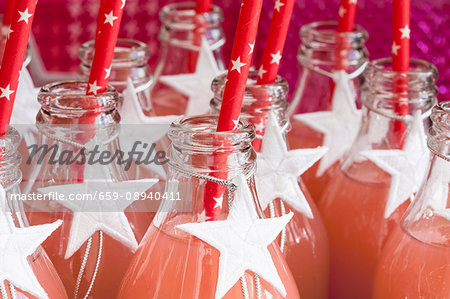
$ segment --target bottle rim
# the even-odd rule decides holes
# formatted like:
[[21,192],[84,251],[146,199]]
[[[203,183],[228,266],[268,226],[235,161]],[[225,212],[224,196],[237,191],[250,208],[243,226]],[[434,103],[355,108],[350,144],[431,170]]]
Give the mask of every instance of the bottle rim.
[[[124,68],[144,66],[146,65],[150,57],[150,53],[148,48],[146,44],[140,41],[132,39],[118,38],[114,51],[114,54],[112,62],[112,68]],[[78,52],[78,56],[82,63],[89,68],[91,68],[94,56],[95,50],[95,41],[91,40],[83,43],[80,47]]]
[[345,38],[354,47],[360,47],[368,40],[369,36],[368,32],[360,25],[356,24],[354,26],[354,30],[350,32],[337,33],[338,21],[316,21],[316,22],[312,22],[302,26],[300,30],[299,35],[303,43],[310,44],[312,47],[326,44],[328,45],[332,45],[337,43],[338,38]]
[[[196,4],[195,2],[178,2],[163,6],[159,14],[159,18],[163,25],[172,29],[182,31],[189,31],[193,30],[197,28],[197,24],[196,19],[197,14],[195,10]],[[211,5],[209,12],[203,13],[201,14],[209,27],[217,27],[223,22],[224,18],[221,8],[216,5]]]

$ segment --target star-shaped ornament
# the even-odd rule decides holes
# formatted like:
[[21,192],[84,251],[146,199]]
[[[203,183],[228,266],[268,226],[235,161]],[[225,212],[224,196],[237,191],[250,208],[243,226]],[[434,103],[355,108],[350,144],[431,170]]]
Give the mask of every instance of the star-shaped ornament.
[[261,150],[258,154],[257,161],[257,169],[255,179],[261,206],[264,211],[272,200],[279,198],[288,204],[297,211],[305,215],[310,218],[314,218],[311,209],[298,183],[298,178],[302,174],[321,158],[326,152],[328,148],[320,147],[313,149],[304,149],[288,150],[287,145],[282,133],[281,128],[277,121],[276,117],[273,113],[269,113],[268,119],[264,133]]
[[[144,192],[158,181],[153,179],[133,180],[119,182],[115,182],[105,178],[102,166],[90,165],[86,165],[85,170],[85,182],[77,184],[56,185],[37,189],[41,194],[50,194],[54,192],[58,194],[64,194],[64,199],[69,199],[74,193],[83,195],[88,194],[99,196],[90,200],[62,200],[58,202],[73,212],[71,227],[65,255],[65,259],[70,258],[96,231],[101,231],[127,247],[134,253],[138,245],[134,234],[130,224],[124,212],[126,208],[134,202],[135,198],[128,200],[126,194],[131,191],[140,193]],[[120,197],[115,200],[100,200],[101,195],[112,194],[117,192]]]
[[286,291],[275,266],[267,247],[271,244],[293,216],[292,212],[284,216],[268,219],[259,219],[253,202],[253,198],[247,182],[243,176],[239,175],[234,181],[238,187],[227,220],[221,221],[211,221],[200,223],[189,223],[180,225],[176,227],[193,235],[220,251],[219,268],[215,298],[221,298],[239,281],[240,277],[244,275],[246,270],[252,271],[277,289],[282,296],[286,296]]
[[28,24],[29,18],[33,15],[29,13],[28,8],[26,8],[24,12],[18,11],[18,12],[20,15],[18,22],[24,21],[27,25]]
[[28,259],[47,238],[61,225],[62,221],[58,220],[53,223],[20,228],[15,226],[11,213],[7,211],[6,202],[6,197],[4,189],[0,186],[0,282],[8,281],[16,287],[38,298],[48,298],[48,296],[40,284],[32,268]]
[[108,24],[107,23],[111,25],[112,26],[114,26],[113,22],[119,18],[113,15],[113,11],[109,11],[111,12],[108,14],[104,14],[105,18],[104,24]]
[[350,147],[358,132],[361,120],[361,111],[357,109],[355,102],[354,96],[351,90],[348,74],[344,71],[339,71],[334,73],[335,88],[332,100],[332,111],[315,112],[295,115],[294,118],[306,124],[317,131],[324,134],[324,138],[323,145],[329,149],[321,160],[318,168],[317,175],[321,176],[324,172],[344,155]]
[[421,197],[427,198],[429,202],[434,214],[438,215],[450,221],[450,208],[448,208],[448,199],[450,179],[450,162],[441,158],[436,156],[434,162],[430,177],[429,176],[428,183],[429,185],[423,189],[424,192]]
[[209,112],[209,103],[212,97],[214,96],[211,90],[211,84],[212,80],[223,72],[218,67],[217,63],[206,39],[203,39],[199,55],[195,73],[187,74],[169,75],[160,77],[161,82],[171,87],[188,96],[190,96],[185,114],[188,115],[195,115]]
[[391,175],[391,183],[384,215],[386,219],[402,204],[418,191],[424,177],[429,160],[429,152],[426,143],[426,136],[424,130],[422,116],[419,111],[410,122],[409,120],[407,135],[402,150],[395,149],[391,150],[370,150],[361,152],[361,155],[365,157],[374,163],[383,170]]

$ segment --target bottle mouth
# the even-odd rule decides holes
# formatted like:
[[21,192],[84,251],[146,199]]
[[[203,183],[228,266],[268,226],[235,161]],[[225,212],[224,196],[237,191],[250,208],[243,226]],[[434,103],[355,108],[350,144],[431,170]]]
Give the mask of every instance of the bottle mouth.
[[[122,68],[137,67],[146,65],[150,57],[150,53],[146,44],[137,40],[118,38],[114,51],[114,54],[112,64],[112,68]],[[95,50],[95,42],[94,40],[83,43],[81,46],[78,53],[78,56],[82,63],[86,65],[90,68],[92,64],[94,56]]]
[[106,91],[98,95],[85,95],[89,83],[82,81],[65,81],[63,82],[56,82],[48,84],[42,87],[38,95],[38,100],[41,105],[41,109],[47,112],[57,114],[61,117],[79,117],[88,113],[94,113],[98,114],[110,111],[115,109],[119,100],[119,96],[117,92],[113,87],[108,85]]
[[305,43],[313,47],[330,46],[334,46],[337,42],[339,38],[344,38],[348,41],[350,46],[354,48],[360,47],[367,41],[369,36],[366,30],[362,26],[355,24],[354,26],[354,30],[351,32],[338,33],[337,30],[338,26],[338,22],[334,21],[319,21],[307,24],[301,27],[300,32],[300,37],[303,43]]
[[[196,17],[197,15],[195,8],[196,8],[196,2],[180,2],[166,5],[162,8],[160,12],[159,17],[164,26],[177,30],[184,31],[188,31],[196,29],[197,25]],[[222,10],[216,5],[211,5],[210,11],[202,14],[203,17],[209,27],[217,27],[222,23],[224,18]]]
[[212,153],[220,149],[228,152],[241,151],[251,147],[251,143],[255,137],[255,132],[253,127],[247,120],[240,120],[236,130],[223,132],[216,132],[218,121],[218,115],[198,115],[200,116],[184,117],[173,122],[169,129],[168,135],[174,147],[195,152]]
[[418,59],[410,59],[410,67],[408,72],[398,72],[393,70],[392,58],[383,58],[371,61],[364,72],[365,85],[366,84],[378,92],[384,92],[393,93],[394,88],[394,84],[400,77],[404,78],[409,94],[423,92],[425,91],[435,96],[437,95],[437,90],[435,86],[435,81],[438,74],[437,68],[432,64],[426,61]]
[[[286,96],[289,90],[289,86],[286,80],[282,77],[278,75],[274,83],[266,84],[257,84],[258,78],[258,71],[250,71],[248,77],[245,90],[243,102],[243,107],[253,106],[259,109],[272,109],[277,107],[280,108],[287,108]],[[227,72],[214,78],[211,85],[211,89],[214,93],[214,97],[211,101],[210,105],[215,111],[219,111],[222,101],[227,75]]]

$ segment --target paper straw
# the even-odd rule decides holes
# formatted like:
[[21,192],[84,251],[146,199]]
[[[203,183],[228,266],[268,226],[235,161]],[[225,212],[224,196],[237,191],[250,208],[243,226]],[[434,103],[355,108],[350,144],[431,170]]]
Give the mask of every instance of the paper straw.
[[4,135],[8,128],[10,121],[20,75],[22,69],[34,15],[36,6],[36,0],[17,0],[12,16],[11,31],[7,40],[0,70],[0,135]]
[[[243,99],[256,37],[262,4],[262,0],[243,0],[238,21],[227,77],[227,81],[225,85],[222,103],[218,121],[217,132],[231,131],[237,128],[239,121],[239,117]],[[225,190],[224,186],[208,181],[205,185],[204,205],[205,209],[205,215],[211,220],[216,220],[220,213],[220,207],[217,207],[215,198],[222,196]],[[218,152],[213,155],[215,169],[223,170],[225,168],[228,155],[227,153]],[[217,174],[213,172],[210,174],[221,179],[226,179],[228,174],[225,170]],[[220,140],[216,140],[220,144]]]
[[[271,84],[275,82],[278,72],[288,31],[293,9],[296,0],[276,0],[273,14],[269,29],[267,38],[262,57],[262,61],[258,72],[257,85]],[[263,116],[251,120],[253,124],[262,122],[265,127],[266,118]],[[257,152],[259,151],[262,139],[255,139],[253,142],[253,146]],[[267,93],[258,93],[258,96],[268,97]],[[259,132],[263,135],[264,131]],[[266,99],[258,99],[262,101]]]
[[[409,71],[410,55],[410,0],[393,0],[393,41],[391,49],[392,55],[392,66],[394,71],[403,73]],[[394,93],[398,95],[395,100],[394,111],[401,116],[409,114],[408,99],[408,80],[405,74],[399,74],[395,79],[393,89],[394,89]],[[400,149],[403,145],[406,129],[406,124],[402,121],[393,121],[394,145]]]
[[196,3],[196,13],[198,14],[205,13],[210,11],[211,2],[213,2],[210,0],[197,0]]
[[98,30],[94,56],[91,71],[89,78],[87,92],[88,95],[96,95],[105,91],[109,78],[116,43],[119,31],[125,0],[109,0],[104,2],[101,8],[103,10],[99,12],[99,16],[103,21],[97,22],[101,24]]

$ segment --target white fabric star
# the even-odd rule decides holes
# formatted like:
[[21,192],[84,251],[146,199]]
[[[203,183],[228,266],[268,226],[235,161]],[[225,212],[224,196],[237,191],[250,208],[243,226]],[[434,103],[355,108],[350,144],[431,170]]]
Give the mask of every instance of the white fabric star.
[[97,95],[98,90],[102,88],[101,87],[97,85],[97,81],[95,81],[91,84],[90,82],[89,85],[89,93],[91,93],[91,92],[95,95]]
[[259,78],[263,78],[264,74],[268,72],[267,71],[263,69],[263,65],[261,65],[258,71],[258,76]]
[[248,43],[248,44],[250,48],[249,54],[248,55],[252,54],[254,50],[255,42],[251,43]]
[[6,211],[6,197],[4,189],[0,185],[0,282],[8,281],[23,291],[39,298],[48,298],[48,296],[40,284],[27,258],[33,254],[40,245],[61,225],[62,221],[58,220],[50,224],[39,225],[27,227],[19,228],[15,226],[11,213],[12,212]]
[[266,246],[271,244],[293,216],[292,212],[281,217],[266,219],[258,219],[251,192],[245,179],[240,175],[235,179],[237,188],[232,206],[226,221],[212,221],[200,223],[186,223],[176,227],[195,236],[220,251],[219,264],[219,270],[215,298],[222,298],[236,283],[245,273],[246,269],[258,274],[258,275],[277,289],[282,296],[286,296],[286,291],[284,286],[275,267],[274,262]]
[[406,38],[406,39],[410,39],[410,29],[408,25],[404,25],[406,26],[403,28],[398,29],[401,31],[401,39]]
[[200,51],[195,73],[189,74],[183,74],[163,76],[160,77],[160,81],[186,95],[189,96],[189,99],[185,115],[195,115],[209,112],[209,102],[213,96],[213,93],[210,86],[213,79],[222,73],[218,66],[210,47],[206,39],[203,39]]
[[350,84],[350,80],[347,73],[343,71],[335,72],[335,87],[332,102],[332,111],[315,112],[295,115],[294,118],[306,124],[312,128],[324,134],[324,138],[323,145],[329,149],[321,160],[318,168],[317,175],[320,176],[332,165],[341,158],[350,147],[359,130],[361,119],[361,111],[357,109],[351,89]]
[[338,13],[339,17],[340,17],[342,18],[345,14],[347,11],[343,6],[340,6],[339,9]]
[[240,59],[240,55],[236,60],[233,60],[231,61],[233,65],[230,71],[230,72],[234,70],[235,70],[239,73],[241,73],[241,67],[245,66],[247,64],[245,63],[241,63]]
[[28,24],[29,18],[33,15],[28,12],[28,8],[26,8],[26,10],[22,12],[20,11],[17,12],[21,15],[20,16],[18,22],[23,21],[27,24]]
[[392,45],[392,54],[397,55],[398,55],[398,49],[402,48],[400,47],[402,46],[396,45],[395,40]]
[[417,113],[412,121],[408,125],[408,132],[402,150],[370,150],[361,152],[361,155],[370,160],[383,170],[391,175],[391,182],[390,189],[385,210],[385,217],[388,218],[400,205],[411,197],[414,193],[418,191],[425,173],[429,159],[429,153],[426,143],[426,138],[421,114]]
[[114,26],[113,22],[119,18],[113,15],[113,11],[111,10],[109,14],[104,14],[105,18],[104,24],[110,23],[109,24],[112,26]]
[[5,88],[1,88],[0,86],[1,93],[0,98],[5,97],[9,102],[10,98],[10,95],[14,93],[15,91],[10,89],[10,84],[8,84]]
[[[34,83],[27,69],[24,67],[22,71],[19,79],[19,83],[17,89],[17,94],[15,100],[15,104],[13,108],[11,119],[12,124],[35,124],[36,116],[41,106],[37,100],[37,98],[40,88],[35,88]],[[36,128],[33,126],[27,126],[27,130],[33,130]],[[26,132],[20,131],[21,135],[25,137]],[[18,129],[22,128],[21,126],[17,126]]]
[[[158,181],[154,179],[133,180],[121,182],[115,182],[105,179],[99,179],[105,176],[99,173],[103,169],[99,166],[87,165],[85,169],[85,182],[77,184],[56,185],[37,189],[41,194],[49,194],[54,191],[60,194],[64,194],[64,198],[69,199],[71,194],[92,194],[104,195],[108,192],[116,192],[123,197],[116,200],[102,200],[98,197],[91,200],[63,200],[58,202],[72,211],[73,215],[71,227],[65,255],[65,259],[70,258],[96,231],[101,231],[126,246],[134,253],[138,245],[135,236],[127,218],[124,213],[125,209],[135,201],[134,197],[130,200],[126,199],[126,193],[132,190],[140,193],[146,191]],[[87,172],[94,170],[92,174]]]
[[274,54],[270,54],[272,57],[271,64],[274,63],[278,64],[279,66],[280,62],[280,59],[281,61],[282,55],[281,56],[280,51],[278,51],[278,52]]
[[281,7],[285,5],[285,4],[280,1],[282,0],[276,0],[274,10],[277,10],[275,11],[280,12]]
[[277,198],[280,198],[299,212],[310,218],[314,218],[311,209],[298,183],[298,177],[302,174],[321,158],[326,152],[328,148],[320,147],[313,149],[306,149],[288,150],[285,139],[282,134],[281,129],[273,113],[269,113],[261,148],[257,158],[257,170],[255,178],[257,188],[262,209],[265,210],[271,201]]
[[105,68],[104,70],[106,74],[105,75],[104,79],[106,79],[110,77],[111,69],[112,69],[112,65],[111,64],[109,68]]

